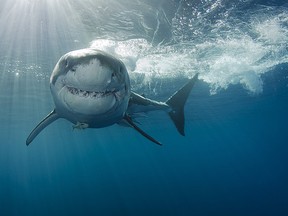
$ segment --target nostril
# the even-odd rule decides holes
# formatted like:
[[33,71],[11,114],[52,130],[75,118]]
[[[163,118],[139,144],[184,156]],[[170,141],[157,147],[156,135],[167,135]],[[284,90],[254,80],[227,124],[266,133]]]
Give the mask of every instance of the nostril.
[[65,68],[67,68],[69,64],[67,58],[64,62]]
[[111,75],[111,77],[107,82],[107,83],[111,83],[112,81],[116,79],[116,73],[114,71]]

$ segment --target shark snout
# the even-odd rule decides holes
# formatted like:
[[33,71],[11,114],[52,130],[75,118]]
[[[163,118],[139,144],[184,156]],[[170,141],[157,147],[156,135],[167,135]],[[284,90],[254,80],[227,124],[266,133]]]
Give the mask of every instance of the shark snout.
[[73,69],[68,71],[64,79],[64,83],[68,86],[77,88],[85,90],[96,90],[100,91],[104,90],[110,86],[111,84],[112,86],[112,81],[115,81],[114,77],[114,73],[112,69],[108,67],[104,66],[103,67],[97,59],[93,59],[89,64],[79,65],[75,66]]

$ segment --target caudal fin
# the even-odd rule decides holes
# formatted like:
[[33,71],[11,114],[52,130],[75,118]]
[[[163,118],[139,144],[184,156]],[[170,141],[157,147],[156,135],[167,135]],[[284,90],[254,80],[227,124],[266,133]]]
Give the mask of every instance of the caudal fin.
[[198,74],[196,74],[193,78],[189,80],[189,82],[171,96],[166,102],[166,104],[170,106],[173,110],[169,112],[169,115],[172,120],[178,131],[181,135],[185,136],[184,128],[185,122],[184,111],[184,107],[187,99],[195,83],[198,79]]

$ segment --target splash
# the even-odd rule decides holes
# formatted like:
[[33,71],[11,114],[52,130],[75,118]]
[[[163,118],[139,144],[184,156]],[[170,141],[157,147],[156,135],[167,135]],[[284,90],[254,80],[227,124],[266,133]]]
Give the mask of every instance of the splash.
[[[147,41],[143,39],[136,39],[118,42],[109,40],[97,40],[92,42],[91,47],[97,48],[103,50],[119,57],[126,65],[133,80],[141,78],[141,83],[144,85],[151,84],[154,80],[174,78],[178,77],[185,78],[190,78],[196,73],[200,73],[200,79],[209,84],[211,88],[211,94],[215,94],[222,89],[226,89],[231,85],[240,84],[252,94],[258,94],[262,92],[263,88],[263,83],[261,79],[261,75],[271,70],[276,64],[287,63],[287,55],[283,51],[282,38],[280,42],[274,41],[274,44],[267,45],[267,41],[262,38],[256,40],[249,37],[245,36],[238,39],[234,38],[230,39],[219,39],[214,42],[204,42],[199,44],[185,43],[167,46],[153,46]],[[257,24],[256,29],[262,24]]]
[[[176,35],[175,43],[155,45],[144,39],[136,39],[121,41],[100,39],[91,42],[91,47],[101,49],[119,57],[126,65],[130,73],[131,79],[139,80],[138,84],[149,85],[157,80],[161,80],[175,78],[190,78],[196,73],[200,73],[199,78],[210,85],[210,93],[214,94],[233,85],[242,85],[250,94],[260,94],[263,90],[263,83],[261,76],[271,70],[277,65],[288,62],[287,50],[288,32],[288,12],[281,10],[277,12],[269,13],[272,8],[261,8],[261,10],[253,11],[245,22],[239,20],[234,17],[229,20],[222,17],[217,21],[211,25],[204,38],[198,37],[195,41],[194,34],[190,34],[194,37],[187,39],[187,28],[185,34],[185,39],[179,40],[179,26],[176,28],[178,32]],[[198,29],[201,33],[203,34],[204,29]],[[191,31],[196,32],[194,25]],[[209,11],[204,15],[207,21],[207,14]],[[183,27],[183,18],[180,23]],[[212,5],[214,11],[216,6]],[[192,25],[187,18],[186,21]],[[226,32],[223,30],[225,25]]]

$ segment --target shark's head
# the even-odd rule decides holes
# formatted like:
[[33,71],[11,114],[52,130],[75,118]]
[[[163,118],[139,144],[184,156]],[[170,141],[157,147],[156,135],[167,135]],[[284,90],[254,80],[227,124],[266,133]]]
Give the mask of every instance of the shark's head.
[[118,59],[104,52],[93,49],[83,49],[70,52],[61,57],[54,69],[50,79],[50,86],[53,98],[56,106],[56,110],[58,114],[74,123],[79,122],[87,123],[91,127],[101,127],[115,123],[122,119],[126,111],[130,96],[130,83],[128,74],[125,65]]

